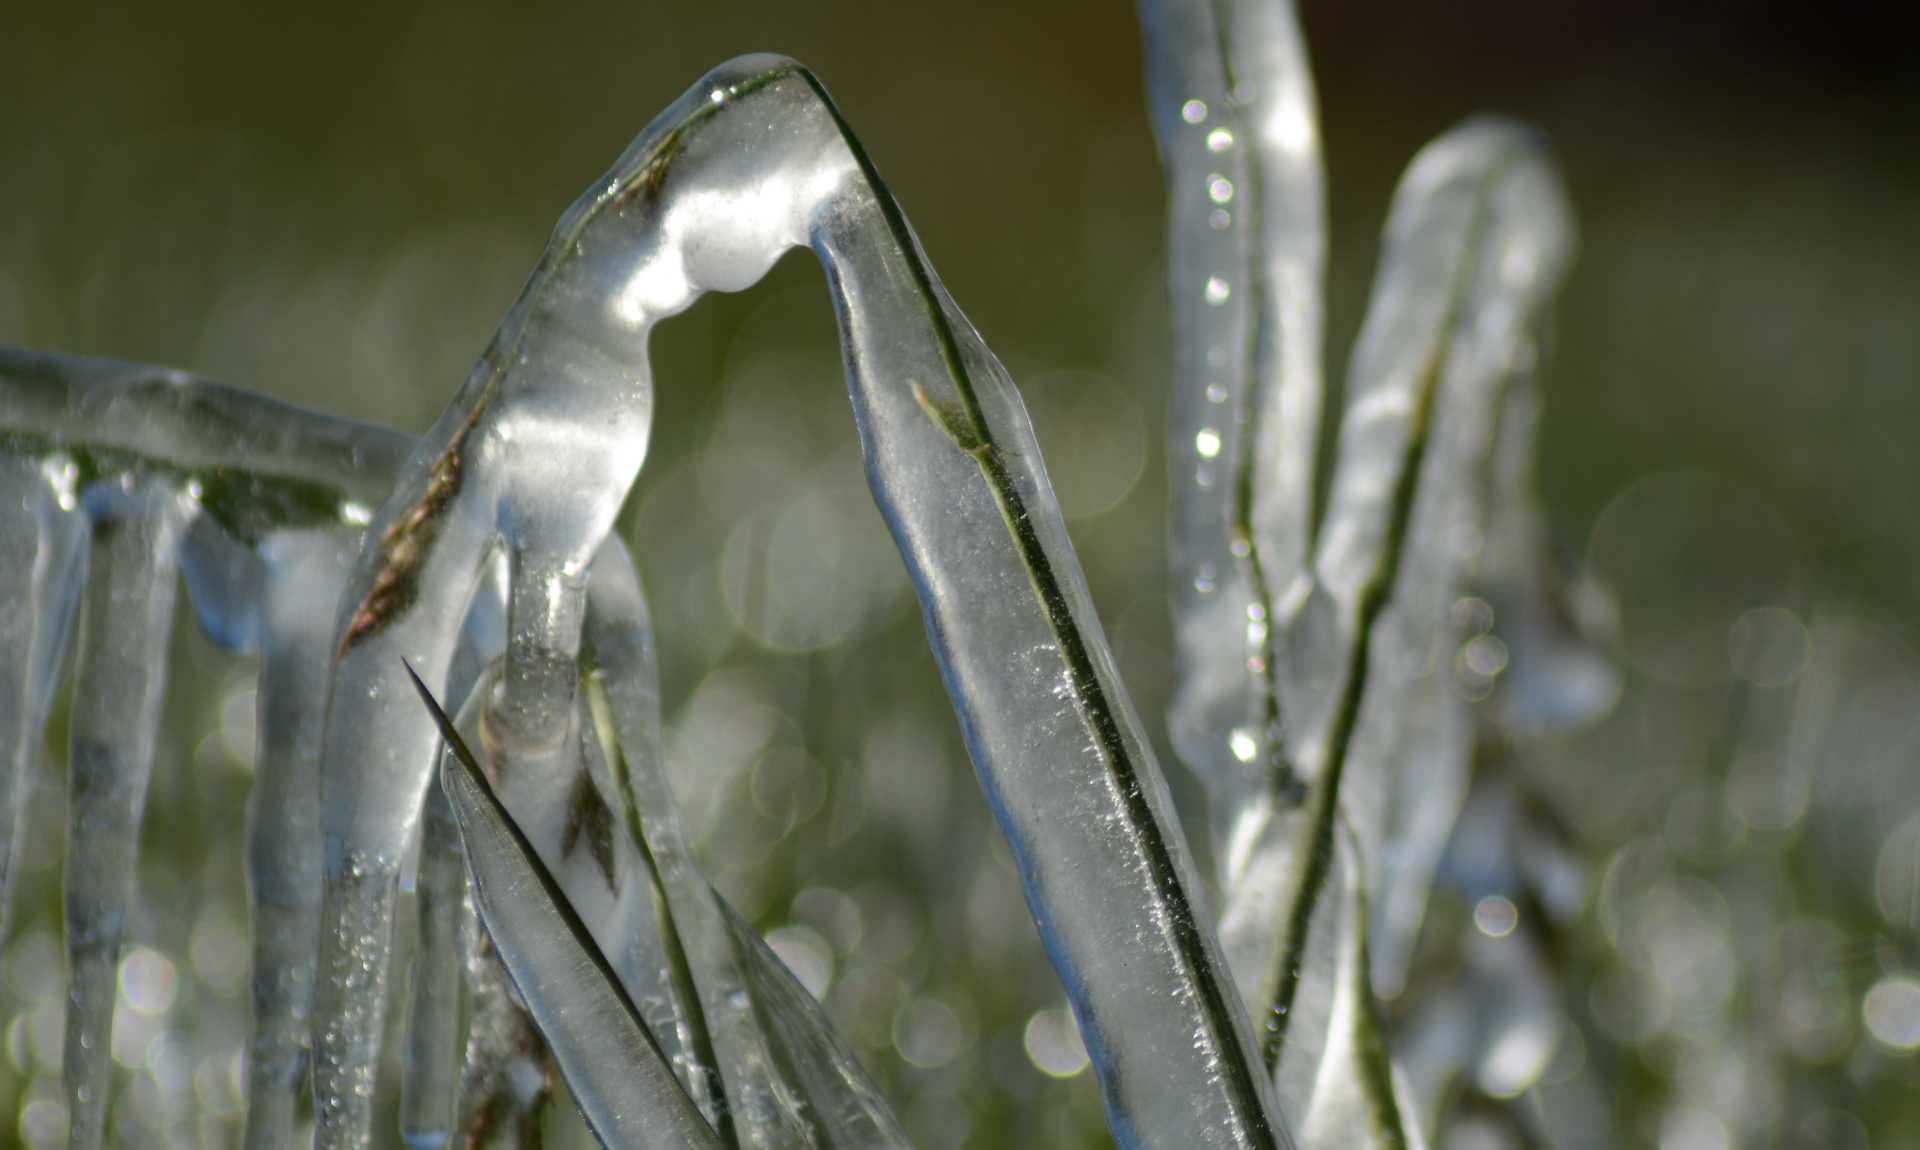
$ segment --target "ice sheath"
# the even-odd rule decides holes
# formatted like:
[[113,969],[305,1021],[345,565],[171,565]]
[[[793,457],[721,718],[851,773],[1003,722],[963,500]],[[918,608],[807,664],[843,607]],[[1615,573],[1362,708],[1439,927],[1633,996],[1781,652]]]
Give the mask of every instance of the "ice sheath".
[[1159,771],[1117,678],[1012,383],[939,286],[903,217],[815,79],[791,61],[755,56],[718,69],[667,111],[561,221],[548,252],[481,363],[410,462],[372,526],[340,620],[321,785],[326,888],[314,1037],[319,1146],[365,1147],[386,993],[394,881],[421,808],[437,734],[409,699],[402,654],[438,689],[483,556],[499,545],[509,558],[508,650],[496,714],[500,731],[535,758],[551,753],[571,731],[589,566],[642,462],[653,402],[646,334],[706,291],[746,288],[791,247],[812,247],[828,271],[871,487],[919,590],[929,633],[989,800],[1012,846],[1050,954],[1075,1005],[1121,1144],[1128,1146],[1284,1146],[1264,1075],[1254,1069],[1247,1016],[1227,980]]
[[1169,592],[1175,618],[1175,689],[1167,721],[1175,750],[1207,787],[1213,808],[1216,853],[1229,855],[1239,813],[1263,798],[1275,773],[1285,775],[1281,676],[1293,663],[1281,645],[1304,591],[1312,541],[1314,472],[1322,402],[1323,284],[1326,246],[1323,172],[1316,103],[1304,42],[1291,3],[1196,0],[1141,0],[1149,105],[1167,182],[1169,299],[1175,349],[1169,398],[1170,536]]

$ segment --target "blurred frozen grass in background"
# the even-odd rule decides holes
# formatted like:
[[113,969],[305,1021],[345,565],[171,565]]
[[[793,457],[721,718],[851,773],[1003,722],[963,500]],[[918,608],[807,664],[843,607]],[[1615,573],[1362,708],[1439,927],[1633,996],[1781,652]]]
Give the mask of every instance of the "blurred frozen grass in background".
[[[1628,1100],[1632,1140],[1669,1149],[1919,1146],[1920,1004],[1920,535],[1909,524],[1920,483],[1920,156],[1920,79],[1897,66],[1900,37],[1862,13],[1688,17],[1642,2],[1553,10],[1506,0],[1461,10],[1374,1],[1305,5],[1329,150],[1333,236],[1330,348],[1350,346],[1393,179],[1417,146],[1473,109],[1504,111],[1544,127],[1567,171],[1585,242],[1557,320],[1540,467],[1557,530],[1616,590],[1629,688],[1615,716],[1539,763],[1533,781],[1603,864],[1586,935],[1566,960]],[[172,364],[327,410],[422,431],[463,378],[582,180],[708,65],[748,49],[783,50],[814,66],[854,122],[953,291],[1022,385],[1123,674],[1155,729],[1166,699],[1163,210],[1130,9],[1076,1],[1041,5],[621,4],[562,11],[505,5],[12,11],[0,94],[0,343]],[[833,1009],[924,1147],[1102,1144],[1096,1092],[957,736],[898,561],[865,494],[829,316],[813,265],[790,260],[760,290],[704,304],[659,332],[660,410],[650,464],[624,520],[659,620],[671,770],[710,873]],[[130,1122],[178,1140],[204,1119],[214,1146],[238,1129],[237,1067],[192,1064],[182,1028],[241,1031],[245,1013],[240,826],[252,749],[249,683],[188,627],[177,638],[171,727],[155,777],[115,1041]],[[29,1145],[53,1145],[59,1037],[57,793],[45,786],[0,993],[0,1101]]]

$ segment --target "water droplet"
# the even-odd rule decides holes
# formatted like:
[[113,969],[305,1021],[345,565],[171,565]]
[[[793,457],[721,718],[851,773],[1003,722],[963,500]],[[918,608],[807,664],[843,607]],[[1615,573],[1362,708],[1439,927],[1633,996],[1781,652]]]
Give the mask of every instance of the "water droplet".
[[1207,136],[1207,148],[1214,153],[1222,153],[1231,149],[1234,143],[1234,137],[1232,131],[1224,127],[1213,129]]
[[1876,1041],[1898,1052],[1920,1050],[1920,982],[1910,976],[1896,975],[1881,979],[1866,994],[1862,1008],[1863,1020]]
[[1214,473],[1211,467],[1203,465],[1195,469],[1195,482],[1201,489],[1208,489],[1212,487],[1214,482]]
[[1208,303],[1216,306],[1225,302],[1231,295],[1230,285],[1223,279],[1219,277],[1210,277],[1206,283],[1204,291],[1205,298]]
[[1237,728],[1229,735],[1229,747],[1235,758],[1244,763],[1253,762],[1258,752],[1258,744],[1252,732],[1244,728]]
[[1224,384],[1218,382],[1208,383],[1205,393],[1208,401],[1216,404],[1225,402],[1228,397],[1228,390]]
[[1209,216],[1209,224],[1212,229],[1218,231],[1225,231],[1231,226],[1232,218],[1230,213],[1223,209],[1214,209]]
[[1234,194],[1234,186],[1231,180],[1223,175],[1215,173],[1208,176],[1208,196],[1216,204],[1225,204],[1232,201]]
[[1197,592],[1203,595],[1211,594],[1216,588],[1216,581],[1215,570],[1212,564],[1203,564],[1197,569],[1194,581],[1194,587]]
[[1473,914],[1475,925],[1482,933],[1491,938],[1500,939],[1512,934],[1517,926],[1518,912],[1515,904],[1504,896],[1490,895],[1480,899],[1475,906]]
[[1210,428],[1203,428],[1196,434],[1195,441],[1196,449],[1201,457],[1209,459],[1216,457],[1219,453],[1222,445],[1221,436],[1217,430]]
[[1494,634],[1483,634],[1469,641],[1461,651],[1461,661],[1466,670],[1475,676],[1490,679],[1499,674],[1506,668],[1509,658],[1508,646]]
[[1207,118],[1208,108],[1205,102],[1197,99],[1190,99],[1183,104],[1181,112],[1182,119],[1189,124],[1200,124]]
[[1070,1009],[1037,1010],[1029,1019],[1023,1032],[1023,1045],[1030,1060],[1042,1073],[1054,1078],[1070,1078],[1082,1072],[1090,1062]]

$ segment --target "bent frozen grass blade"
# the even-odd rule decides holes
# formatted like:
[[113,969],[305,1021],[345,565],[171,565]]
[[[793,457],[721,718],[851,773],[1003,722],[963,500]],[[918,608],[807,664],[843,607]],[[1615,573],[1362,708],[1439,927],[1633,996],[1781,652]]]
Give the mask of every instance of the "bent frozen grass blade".
[[920,593],[929,633],[990,801],[1011,844],[1049,951],[1074,1003],[1121,1144],[1240,1147],[1285,1145],[1252,1057],[1246,1013],[1226,980],[1157,764],[1122,692],[1012,383],[941,289],[899,210],[813,76],[788,60],[755,56],[717,70],[649,127],[614,169],[566,214],[540,267],[462,392],[423,443],[375,520],[341,620],[322,784],[328,879],[315,1025],[319,1145],[364,1147],[386,986],[393,886],[403,845],[417,821],[436,735],[431,725],[391,701],[407,689],[397,655],[415,654],[424,680],[439,682],[477,560],[499,541],[510,559],[509,646],[495,716],[512,743],[537,758],[570,738],[589,566],[641,464],[652,404],[647,332],[707,291],[748,287],[791,247],[810,246],[827,266],[871,485]]
[[622,989],[617,976],[539,856],[496,797],[480,765],[424,684],[416,680],[417,691],[442,733],[449,752],[440,779],[461,832],[476,905],[500,959],[542,1032],[590,1127],[605,1147],[674,1150],[720,1150],[721,1145],[672,1071],[666,1055]]
[[1169,583],[1175,618],[1175,694],[1167,721],[1179,756],[1207,782],[1215,808],[1216,847],[1225,855],[1237,812],[1259,799],[1274,772],[1288,772],[1281,748],[1282,696],[1275,679],[1290,665],[1277,649],[1285,615],[1295,607],[1310,554],[1315,459],[1323,391],[1321,357],[1325,249],[1324,188],[1315,94],[1293,5],[1217,0],[1142,0],[1150,107],[1166,174],[1169,202],[1169,291],[1174,333],[1169,452],[1173,509]]

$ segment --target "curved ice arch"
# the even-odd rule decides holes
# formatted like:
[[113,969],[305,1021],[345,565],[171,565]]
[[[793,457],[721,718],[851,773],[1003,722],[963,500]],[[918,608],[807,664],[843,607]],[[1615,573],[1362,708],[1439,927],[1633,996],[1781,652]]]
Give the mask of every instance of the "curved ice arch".
[[590,561],[642,465],[653,403],[646,340],[653,325],[707,292],[750,286],[789,248],[810,246],[828,271],[870,484],[920,593],[928,629],[988,797],[1012,846],[1048,949],[1073,1001],[1123,1146],[1284,1146],[1264,1075],[1254,1069],[1249,1024],[1222,965],[1158,766],[1119,683],[1012,382],[938,284],[902,215],[817,81],[791,60],[750,56],[711,73],[649,126],[605,178],[565,214],[535,275],[464,387],[412,458],[373,524],[340,619],[321,785],[327,895],[315,1023],[318,1145],[365,1147],[386,989],[393,885],[433,767],[434,724],[411,700],[402,655],[439,691],[480,561],[500,542],[510,562],[507,659],[494,707],[499,729],[527,762],[555,761],[570,737]]

